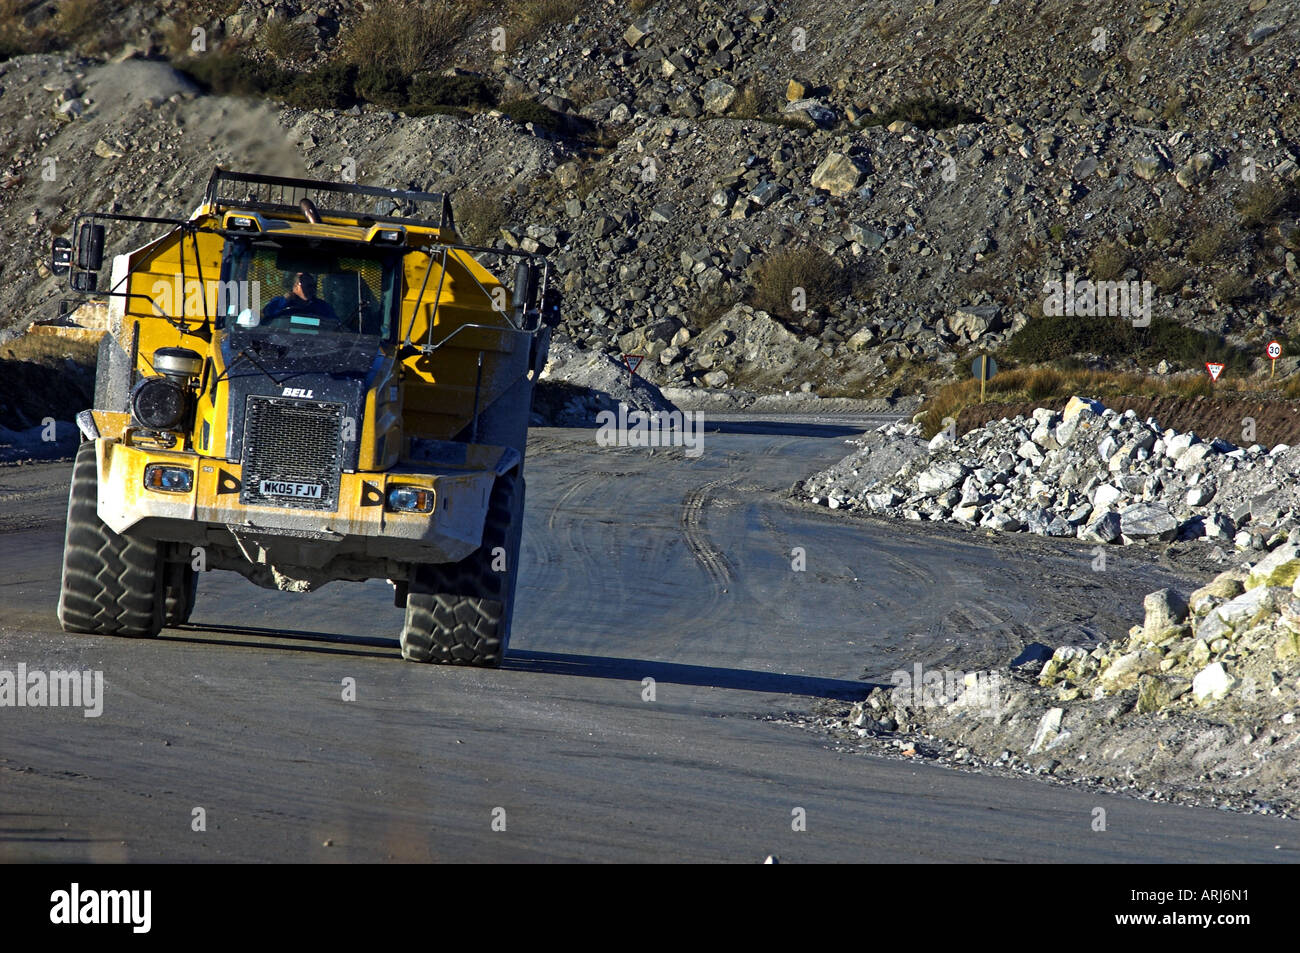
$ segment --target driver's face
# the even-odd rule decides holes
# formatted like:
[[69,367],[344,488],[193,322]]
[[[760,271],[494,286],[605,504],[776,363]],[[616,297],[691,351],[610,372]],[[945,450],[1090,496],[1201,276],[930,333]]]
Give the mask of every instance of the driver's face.
[[295,279],[292,291],[294,295],[304,300],[310,300],[314,297],[315,289],[315,282],[309,277],[298,275]]

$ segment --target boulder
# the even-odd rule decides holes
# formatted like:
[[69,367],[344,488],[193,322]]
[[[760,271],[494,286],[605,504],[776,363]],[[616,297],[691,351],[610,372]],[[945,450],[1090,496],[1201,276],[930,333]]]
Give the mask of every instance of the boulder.
[[856,159],[842,153],[831,152],[821,161],[813,171],[810,183],[814,189],[822,189],[835,196],[845,195],[858,187],[866,173],[863,165]]
[[965,476],[969,469],[957,461],[945,461],[937,464],[921,472],[917,478],[917,487],[920,492],[929,496],[934,496],[957,486]]
[[1225,697],[1237,683],[1236,679],[1231,676],[1220,662],[1213,662],[1201,670],[1194,678],[1192,682],[1192,692],[1198,702],[1219,700]]
[[1129,540],[1172,540],[1177,534],[1178,522],[1164,505],[1153,503],[1138,503],[1125,508],[1119,514],[1123,535]]
[[1283,587],[1291,587],[1300,573],[1300,547],[1292,543],[1283,543],[1273,550],[1252,568],[1245,584],[1245,589],[1253,589],[1260,586]]
[[1078,396],[1072,396],[1061,413],[1062,423],[1070,421],[1082,412],[1086,411],[1097,416],[1101,415],[1105,409],[1101,403],[1095,400]]
[[1120,539],[1122,534],[1121,520],[1119,514],[1113,511],[1106,511],[1100,516],[1085,525],[1079,533],[1079,539],[1086,542],[1112,543]]
[[1154,643],[1164,639],[1169,629],[1180,625],[1187,619],[1189,608],[1188,601],[1180,594],[1171,588],[1164,588],[1148,594],[1144,599],[1145,616],[1143,626],[1143,637],[1145,641]]
[[721,79],[715,78],[704,84],[700,91],[705,111],[717,115],[724,113],[733,103],[737,95],[737,88]]

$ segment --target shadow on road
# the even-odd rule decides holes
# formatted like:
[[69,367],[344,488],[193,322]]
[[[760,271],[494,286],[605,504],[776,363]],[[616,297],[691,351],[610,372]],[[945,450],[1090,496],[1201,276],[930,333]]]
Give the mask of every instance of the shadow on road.
[[810,676],[781,674],[747,670],[622,658],[513,650],[507,653],[503,669],[594,678],[640,681],[647,677],[669,684],[710,687],[774,694],[783,694],[842,700],[862,699],[875,685],[870,683]]
[[733,434],[751,434],[769,436],[787,436],[821,438],[829,438],[862,435],[880,424],[857,426],[841,424],[825,424],[777,421],[753,420],[717,420],[709,418],[706,413],[704,426],[705,432],[712,432]]
[[[395,638],[372,637],[222,624],[193,623],[183,627],[165,629],[159,637],[160,641],[168,641],[250,648],[273,649],[378,658],[393,658],[397,656],[398,642]],[[255,638],[259,641],[244,641],[221,638],[203,638],[206,633],[225,634]],[[269,640],[290,640],[299,644],[285,645]],[[364,651],[364,647],[380,648],[384,651]],[[328,644],[324,645],[301,644],[311,642]]]
[[[647,677],[663,683],[852,701],[864,698],[878,684],[847,680],[625,658],[515,650],[509,650],[502,670],[618,680],[640,681]],[[160,640],[178,642],[380,658],[399,661],[397,639],[230,625],[191,624],[185,627],[164,630]],[[202,637],[206,634],[245,636],[245,640]]]

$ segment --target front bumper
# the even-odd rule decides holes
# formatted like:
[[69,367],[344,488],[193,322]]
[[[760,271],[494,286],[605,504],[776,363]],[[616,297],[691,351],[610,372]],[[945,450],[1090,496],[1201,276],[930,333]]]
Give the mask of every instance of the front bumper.
[[[99,470],[99,517],[118,534],[131,531],[160,540],[200,545],[228,541],[233,537],[284,538],[286,542],[319,544],[333,552],[425,562],[457,561],[473,552],[480,544],[491,491],[506,449],[482,446],[472,447],[462,467],[425,466],[419,469],[400,467],[381,473],[341,473],[335,510],[329,511],[240,503],[241,465],[190,453],[146,449],[103,438],[96,441]],[[148,463],[185,467],[194,473],[193,487],[187,492],[168,492],[146,488],[143,474]],[[434,509],[428,513],[396,513],[385,506],[390,486],[399,485],[426,487],[434,493]]]

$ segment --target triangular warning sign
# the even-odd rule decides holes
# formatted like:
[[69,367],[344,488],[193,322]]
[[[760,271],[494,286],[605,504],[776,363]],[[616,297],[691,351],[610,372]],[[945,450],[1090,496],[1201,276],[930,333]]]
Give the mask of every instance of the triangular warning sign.
[[1217,381],[1224,369],[1225,365],[1221,363],[1206,362],[1206,367],[1212,381]]
[[623,354],[622,356],[630,374],[635,375],[636,371],[640,364],[644,359],[644,355]]

